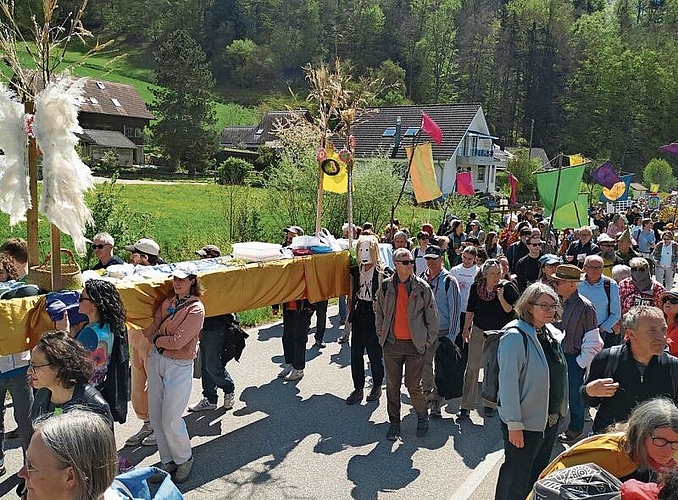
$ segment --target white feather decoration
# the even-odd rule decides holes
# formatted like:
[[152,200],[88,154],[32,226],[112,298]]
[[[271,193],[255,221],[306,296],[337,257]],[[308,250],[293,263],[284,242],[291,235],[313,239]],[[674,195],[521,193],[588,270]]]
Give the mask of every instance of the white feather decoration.
[[83,133],[78,123],[79,102],[77,98],[84,94],[84,79],[74,80],[64,77],[48,85],[35,99],[36,110],[33,128],[38,145],[43,154],[43,186],[39,207],[40,212],[46,215],[49,221],[54,224],[63,232],[71,236],[76,250],[81,255],[85,253],[85,240],[84,233],[86,224],[93,224],[91,213],[84,200],[84,192],[94,187],[90,168],[82,162],[75,149],[78,139],[75,133]]
[[4,156],[0,156],[0,210],[9,214],[10,218],[10,224],[14,225],[24,220],[26,212],[31,206],[29,191],[28,168],[26,153],[26,145],[27,137],[24,128],[24,106],[16,100],[14,93],[0,83],[0,147],[4,152]]

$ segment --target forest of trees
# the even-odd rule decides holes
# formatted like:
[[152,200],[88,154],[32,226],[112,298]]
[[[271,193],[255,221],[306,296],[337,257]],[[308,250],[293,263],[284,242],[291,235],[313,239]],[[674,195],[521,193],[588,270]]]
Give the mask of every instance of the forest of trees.
[[[594,160],[610,160],[623,170],[640,172],[651,158],[659,155],[658,146],[678,139],[678,0],[169,0],[98,0],[88,5],[85,23],[91,31],[125,40],[129,44],[143,44],[155,54],[178,29],[196,41],[210,65],[215,85],[213,92],[225,100],[244,101],[253,95],[283,94],[289,86],[304,96],[303,65],[339,57],[353,65],[355,74],[382,78],[388,85],[373,104],[481,102],[493,133],[510,146],[527,140],[534,119],[533,145],[545,148],[551,156],[560,151],[581,153]],[[40,0],[18,1],[19,19],[28,24],[31,9],[39,9]],[[63,0],[60,5],[64,14],[81,2],[77,0]]]

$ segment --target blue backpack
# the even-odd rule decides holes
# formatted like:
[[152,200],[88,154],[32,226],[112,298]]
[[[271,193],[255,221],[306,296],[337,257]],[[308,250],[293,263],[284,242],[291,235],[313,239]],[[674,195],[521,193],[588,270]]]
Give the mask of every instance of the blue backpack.
[[[168,473],[155,467],[146,467],[138,469],[134,469],[125,473],[118,475],[111,486],[111,489],[117,492],[121,498],[132,500],[183,500],[183,495],[172,481]],[[148,483],[149,479],[158,472],[163,473],[165,477],[154,496],[151,495]]]

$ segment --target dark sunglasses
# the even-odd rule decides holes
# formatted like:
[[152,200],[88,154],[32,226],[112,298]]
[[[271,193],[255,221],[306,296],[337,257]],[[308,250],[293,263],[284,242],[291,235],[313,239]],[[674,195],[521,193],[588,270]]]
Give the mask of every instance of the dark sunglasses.
[[533,246],[538,247],[536,246],[541,246],[541,243],[529,243],[528,246]]
[[92,249],[102,249],[107,245],[103,244],[93,244],[91,245]]
[[88,297],[85,297],[81,296],[78,298],[78,302],[88,301],[92,301],[92,299]]
[[678,297],[666,297],[662,300],[664,304],[668,302],[673,305],[678,305]]
[[396,260],[395,262],[401,263],[403,265],[412,265],[416,262],[413,260]]

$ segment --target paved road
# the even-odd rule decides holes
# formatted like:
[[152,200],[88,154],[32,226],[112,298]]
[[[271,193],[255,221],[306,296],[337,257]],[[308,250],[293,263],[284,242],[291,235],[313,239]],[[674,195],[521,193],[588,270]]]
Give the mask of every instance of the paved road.
[[[457,399],[443,409],[443,418],[431,421],[429,434],[423,438],[415,437],[416,415],[410,412],[407,395],[403,394],[403,439],[395,444],[386,441],[387,420],[384,395],[380,402],[348,407],[343,400],[352,390],[349,346],[335,343],[340,334],[336,305],[327,312],[334,326],[326,332],[327,349],[308,348],[306,376],[296,384],[276,379],[282,361],[281,324],[277,323],[253,330],[240,363],[229,363],[229,369],[236,382],[236,406],[230,411],[219,410],[185,415],[196,460],[192,476],[181,488],[187,499],[360,499],[408,499],[417,496],[429,499],[484,500],[492,498],[497,471],[503,457],[498,417],[485,421],[473,411],[471,421],[456,423]],[[130,407],[130,416],[126,425],[116,426],[116,438],[122,454],[136,464],[156,465],[159,459],[156,448],[121,446],[140,426]],[[21,456],[15,440],[6,442],[8,474],[0,480],[0,496],[14,498],[15,473],[21,465]],[[198,379],[193,382],[191,402],[198,401],[202,395]],[[5,419],[6,429],[14,428],[10,407]]]

